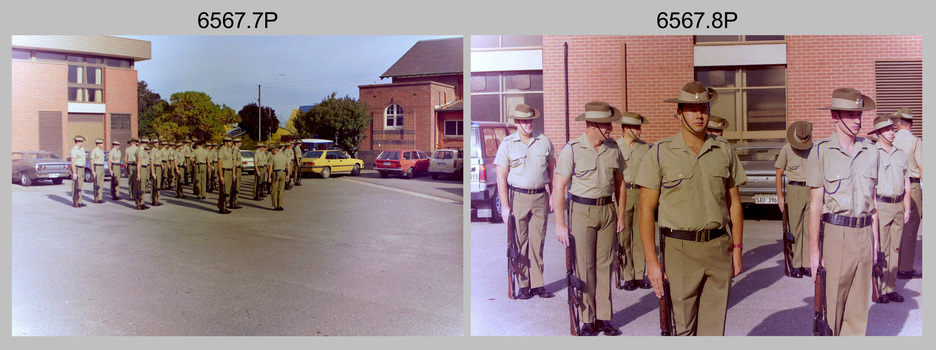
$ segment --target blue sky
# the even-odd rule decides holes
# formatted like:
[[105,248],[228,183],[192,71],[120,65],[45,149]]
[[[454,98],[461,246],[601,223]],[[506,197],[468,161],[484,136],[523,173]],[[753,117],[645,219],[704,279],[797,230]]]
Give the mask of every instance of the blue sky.
[[358,97],[358,85],[391,83],[389,78],[381,81],[379,76],[419,40],[441,38],[446,36],[179,36],[122,36],[152,42],[152,60],[137,62],[138,79],[146,81],[150,90],[160,94],[167,101],[174,92],[197,91],[207,93],[218,105],[225,104],[238,112],[244,105],[257,102],[258,85],[262,86],[260,97],[264,106],[273,107],[282,126],[292,111],[300,106],[318,103],[332,92],[337,92],[338,96]]

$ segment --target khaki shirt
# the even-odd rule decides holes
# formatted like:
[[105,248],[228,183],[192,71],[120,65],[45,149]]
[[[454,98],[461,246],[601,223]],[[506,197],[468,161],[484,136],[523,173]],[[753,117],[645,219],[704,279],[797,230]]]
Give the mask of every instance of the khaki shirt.
[[637,185],[659,191],[659,226],[677,230],[710,230],[726,226],[730,219],[727,202],[730,189],[748,181],[735,151],[725,139],[709,134],[698,155],[688,147],[682,135],[679,131],[677,134],[660,140],[644,155],[635,181]]
[[183,153],[182,153],[181,149],[175,149],[173,153],[173,156],[177,166],[183,166],[182,162],[184,159]]
[[639,166],[641,160],[647,151],[649,151],[650,147],[645,141],[638,139],[634,141],[633,147],[627,145],[627,144],[622,136],[617,142],[623,154],[624,159],[627,165],[627,169],[624,172],[624,178],[626,183],[634,183],[635,179],[636,179]]
[[894,145],[909,155],[909,161],[910,177],[920,178],[918,165],[922,163],[922,148],[921,141],[908,130],[900,130],[895,133]]
[[141,166],[147,166],[151,165],[151,159],[149,151],[147,151],[143,148],[138,148],[138,150],[136,156],[137,161],[139,162]]
[[280,152],[283,153],[288,159],[288,165],[290,166],[293,164],[295,155],[292,149],[287,147],[286,150]]
[[122,154],[119,148],[120,147],[113,147],[110,151],[108,155],[108,163],[112,165],[118,165],[122,162],[121,161]]
[[86,156],[86,152],[83,147],[76,144],[70,151],[70,155],[73,160],[76,167],[85,167],[87,161]]
[[240,168],[242,167],[243,163],[243,157],[238,146],[233,146],[232,149],[232,153],[234,157],[234,163],[235,167]]
[[585,135],[579,137],[570,141],[561,151],[557,163],[555,173],[563,176],[570,177],[571,181],[570,193],[580,197],[589,198],[602,198],[614,194],[614,182],[615,174],[622,174],[627,166],[617,143],[612,139],[606,139],[597,151],[589,143]]
[[192,147],[188,144],[184,144],[182,147],[182,151],[183,157],[188,158],[193,156],[193,151]]
[[203,147],[202,147],[195,149],[193,152],[194,160],[196,164],[207,164],[209,155],[209,152]]
[[289,160],[284,151],[280,151],[273,155],[271,159],[272,170],[285,170]]
[[257,150],[254,154],[254,163],[256,167],[266,166],[267,164],[267,157],[266,152]]
[[824,195],[822,213],[827,213],[855,217],[870,215],[874,207],[873,191],[877,183],[878,153],[873,145],[863,138],[859,137],[853,147],[854,155],[849,155],[842,147],[838,140],[836,131],[828,138],[817,143],[814,147],[807,160],[807,186],[814,188],[824,188]]
[[218,160],[220,163],[222,169],[232,169],[234,166],[234,160],[233,147],[221,146],[218,152]]
[[209,155],[208,159],[210,161],[208,162],[215,163],[218,161],[218,148],[214,148],[208,151]]
[[101,147],[96,147],[90,152],[91,162],[94,165],[105,165],[106,161],[104,151]]
[[906,179],[910,176],[909,165],[910,163],[909,158],[905,152],[895,147],[891,147],[890,153],[882,147],[879,141],[876,145],[879,159],[878,166],[878,183],[876,189],[878,195],[892,197],[904,194],[905,184]]
[[162,161],[162,154],[160,148],[156,147],[151,147],[149,154],[154,166],[160,166]]
[[548,171],[548,164],[557,158],[552,144],[545,134],[534,132],[529,145],[524,144],[518,133],[514,133],[504,138],[497,151],[494,164],[500,167],[508,167],[507,181],[511,186],[527,189],[540,189],[550,182],[550,175]]
[[136,155],[139,148],[137,145],[132,145],[128,147],[127,147],[125,151],[126,151],[126,162],[131,165],[135,165],[136,161]]
[[780,169],[784,169],[783,173],[789,181],[798,181],[802,182],[806,181],[806,161],[812,149],[802,151],[798,150],[794,150],[790,144],[786,144],[781,149],[775,163],[775,168]]

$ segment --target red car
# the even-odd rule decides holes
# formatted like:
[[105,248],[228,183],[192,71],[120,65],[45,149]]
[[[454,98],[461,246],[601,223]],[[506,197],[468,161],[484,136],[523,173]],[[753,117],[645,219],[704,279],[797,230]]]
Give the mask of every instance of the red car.
[[374,168],[379,171],[380,176],[386,178],[391,173],[399,174],[407,178],[412,178],[418,173],[423,173],[428,171],[430,160],[429,156],[425,153],[419,150],[413,149],[400,149],[396,150],[388,150],[382,151],[374,161]]

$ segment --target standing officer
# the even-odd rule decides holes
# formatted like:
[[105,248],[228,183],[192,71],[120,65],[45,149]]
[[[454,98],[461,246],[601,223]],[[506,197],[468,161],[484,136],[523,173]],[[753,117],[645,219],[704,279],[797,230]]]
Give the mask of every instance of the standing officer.
[[222,137],[223,145],[218,152],[218,170],[220,183],[219,190],[219,199],[218,206],[220,214],[229,214],[231,211],[225,208],[227,196],[231,195],[231,191],[233,187],[233,181],[235,180],[234,169],[233,139],[229,136]]
[[[291,173],[295,159],[295,155],[293,149],[290,145],[292,143],[287,142],[282,144],[281,143],[282,152],[287,158],[287,165],[286,172]],[[287,182],[285,186],[285,190],[291,190],[293,183]],[[287,175],[291,175],[291,174],[287,174]]]
[[922,193],[921,182],[923,161],[922,156],[922,141],[912,134],[910,130],[914,122],[915,118],[910,108],[902,108],[891,116],[898,128],[894,141],[895,146],[903,151],[909,156],[910,166],[910,176],[911,188],[909,194],[911,198],[911,212],[909,221],[904,226],[900,244],[898,270],[897,278],[901,279],[922,278],[922,273],[914,270],[914,266],[917,238],[922,217]]
[[170,143],[164,140],[163,139],[162,146],[160,149],[161,159],[161,177],[160,182],[161,184],[160,189],[163,190],[171,189],[168,187],[171,177],[169,169],[169,163],[171,159],[170,152]]
[[184,199],[186,197],[183,195],[184,171],[184,156],[182,150],[182,142],[176,142],[176,146],[173,152],[173,158],[174,162],[173,166],[175,178],[176,194],[176,198]]
[[911,192],[909,155],[894,146],[895,135],[893,122],[889,116],[882,115],[875,118],[873,126],[878,139],[875,144],[879,159],[877,170],[878,176],[876,203],[878,214],[879,241],[880,249],[885,254],[886,266],[882,278],[884,285],[877,303],[903,302],[904,298],[896,291],[896,283],[898,267],[898,254],[904,223],[909,222],[912,212],[912,200],[907,194]]
[[525,104],[518,104],[513,113],[513,118],[517,128],[517,132],[505,137],[498,148],[494,162],[497,167],[497,190],[503,207],[501,214],[505,223],[512,210],[516,223],[516,236],[514,241],[524,264],[519,274],[519,283],[520,289],[516,299],[529,299],[537,295],[543,298],[551,298],[555,295],[544,288],[543,267],[543,251],[548,217],[552,177],[556,164],[556,155],[551,142],[544,133],[534,130],[532,121],[542,116],[538,110]]
[[71,160],[71,171],[73,183],[73,207],[77,208],[87,206],[83,202],[80,195],[83,185],[84,175],[86,160],[86,152],[83,147],[84,137],[79,135],[74,138],[75,144],[70,152]]
[[[647,119],[638,113],[632,112],[623,112],[623,117],[615,122],[621,124],[623,136],[616,141],[622,152],[627,167],[624,171],[625,188],[628,200],[626,202],[624,215],[625,219],[625,229],[617,235],[618,250],[623,249],[624,260],[623,264],[619,264],[617,273],[621,280],[625,281],[623,285],[617,285],[617,289],[632,291],[639,287],[643,289],[648,289],[652,288],[650,281],[646,278],[643,248],[640,237],[638,220],[634,220],[639,207],[640,188],[634,183],[641,159],[651,147],[640,138],[642,126],[648,123]],[[637,278],[641,278],[639,284]]]
[[192,155],[193,157],[192,140],[187,137],[184,139],[184,143],[182,147],[182,152],[184,159],[183,163],[184,165],[183,170],[183,174],[184,184],[188,185],[192,182],[193,172]]
[[209,156],[208,157],[208,161],[207,192],[211,194],[217,186],[217,163],[218,157],[217,144],[213,142],[207,143]]
[[[809,218],[810,242],[810,268],[815,282],[816,271],[821,264],[827,272],[825,290],[827,305],[828,323],[834,335],[865,335],[871,294],[872,265],[878,243],[877,214],[874,201],[876,194],[875,186],[878,179],[878,154],[874,145],[857,135],[861,127],[862,112],[875,109],[875,101],[854,88],[840,88],[833,90],[832,105],[818,109],[830,110],[835,127],[831,136],[817,143],[807,159],[807,185],[812,188]],[[819,240],[823,240],[822,262],[819,250]]]
[[163,204],[159,201],[159,197],[162,186],[161,182],[162,178],[163,166],[162,168],[163,158],[162,151],[160,147],[160,141],[157,137],[151,140],[150,157],[152,166],[151,168],[153,184],[151,197],[153,206],[160,206]]
[[[622,112],[605,102],[595,101],[586,103],[585,112],[577,117],[575,121],[586,121],[586,132],[581,136],[572,140],[561,150],[554,177],[553,208],[560,211],[556,216],[556,236],[565,247],[569,246],[569,228],[575,240],[576,271],[580,280],[584,282],[582,305],[578,308],[583,325],[579,334],[592,336],[603,331],[605,335],[619,335],[623,333],[611,325],[612,308],[611,297],[611,266],[617,233],[625,229],[624,209],[626,205],[623,171],[627,167],[620,149],[614,139],[609,137],[613,129],[612,122],[622,118]],[[565,200],[568,192],[572,201],[569,209],[571,222],[567,223],[565,219]],[[611,200],[616,195],[617,202]]]
[[[794,278],[800,278],[804,275],[811,276],[809,271],[808,228],[808,218],[810,199],[810,188],[806,186],[806,161],[813,145],[811,137],[812,129],[812,123],[807,121],[798,121],[793,123],[788,127],[787,134],[788,143],[781,148],[775,163],[776,173],[775,182],[778,198],[778,205],[781,211],[788,210],[788,227],[794,238],[793,251],[791,262],[793,269],[789,275]],[[785,194],[783,190],[783,176],[787,177],[787,184]]]
[[112,147],[108,155],[108,162],[109,164],[108,169],[111,175],[111,190],[112,200],[118,200],[120,199],[118,195],[119,191],[121,174],[121,162],[122,154],[119,147],[121,143],[115,139],[112,143]]
[[267,168],[266,144],[262,142],[257,144],[257,148],[254,157],[254,171],[255,179],[253,187],[253,198],[256,202],[262,200],[263,195],[262,190],[262,184],[266,181],[267,175]]
[[[639,224],[649,279],[658,298],[664,297],[663,280],[669,280],[676,335],[724,335],[725,321],[732,278],[742,271],[742,250],[743,216],[738,186],[747,180],[736,153],[724,138],[705,133],[710,117],[710,104],[717,100],[718,92],[695,81],[683,85],[677,97],[663,101],[677,104],[676,118],[680,121],[681,129],[675,135],[661,139],[645,155],[641,162],[636,181],[641,188],[639,215]],[[653,212],[658,209],[661,236],[661,252],[665,265],[661,266],[655,246]]]
[[207,187],[206,183],[209,152],[205,148],[204,143],[200,143],[195,146],[196,148],[193,152],[193,156],[195,167],[195,195],[197,199],[206,199],[206,191]]
[[243,159],[240,148],[242,140],[239,136],[233,139],[234,142],[232,152],[234,157],[235,177],[233,184],[232,194],[230,198],[230,209],[239,209],[243,207],[238,204],[239,191],[243,173]]
[[298,139],[294,141],[293,152],[293,162],[292,167],[291,174],[294,179],[294,186],[301,186],[301,182],[300,163],[302,156],[302,141]]
[[135,137],[128,140],[129,145],[125,152],[125,160],[128,170],[128,187],[130,200],[136,201],[136,199],[138,184],[138,168],[136,160],[136,155],[139,148],[137,145],[139,141]]
[[107,162],[103,147],[104,140],[99,138],[95,140],[95,148],[90,153],[92,176],[94,183],[94,203],[106,203],[103,199],[103,186],[106,168],[106,162]]
[[144,210],[150,208],[145,204],[144,195],[147,183],[151,176],[150,170],[151,162],[148,151],[149,147],[149,140],[146,138],[140,138],[140,146],[137,150],[136,154],[137,166],[137,192],[135,200],[137,210]]
[[273,155],[270,160],[269,175],[272,181],[271,200],[274,211],[283,211],[282,200],[285,184],[289,181],[288,168],[287,168],[289,160],[284,151],[280,150],[280,145],[274,145],[273,149]]

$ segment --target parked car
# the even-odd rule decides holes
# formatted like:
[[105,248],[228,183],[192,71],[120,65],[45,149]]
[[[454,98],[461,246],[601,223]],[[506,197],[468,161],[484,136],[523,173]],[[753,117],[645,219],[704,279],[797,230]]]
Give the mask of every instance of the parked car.
[[20,151],[18,152],[12,152],[12,179],[19,182],[22,186],[31,186],[34,181],[41,180],[50,180],[55,184],[61,184],[63,180],[71,178],[70,169],[70,162],[51,152],[45,151]]
[[384,178],[388,177],[390,173],[399,174],[410,179],[420,173],[428,172],[430,157],[423,152],[415,149],[399,149],[397,150],[388,150],[382,151],[374,161],[374,168],[379,171],[380,176]]
[[[742,203],[746,204],[769,205],[776,205],[778,201],[775,182],[776,174],[775,162],[784,143],[780,142],[750,142],[733,145],[747,177],[747,182],[738,187]],[[783,178],[784,185],[787,182]]]
[[363,160],[353,158],[343,151],[339,150],[314,150],[310,151],[306,151],[302,156],[300,160],[300,171],[303,176],[307,174],[311,175],[314,174],[319,175],[323,178],[328,178],[334,173],[341,172],[345,172],[355,176],[359,174],[364,164]]
[[512,124],[493,122],[472,121],[471,126],[471,136],[470,143],[471,151],[470,170],[471,208],[478,218],[486,218],[493,223],[498,223],[502,221],[501,214],[501,205],[497,190],[496,168],[493,163],[498,148],[502,140],[507,136],[516,132],[516,126]]
[[441,175],[450,175],[461,178],[463,171],[463,150],[459,149],[442,149],[434,151],[430,159],[430,165],[428,170],[433,179],[437,179]]
[[254,170],[254,152],[246,150],[240,150],[242,157],[242,171],[245,173],[252,173]]
[[[91,162],[90,151],[85,151],[86,155],[85,158],[86,160],[84,174],[84,181],[88,183],[92,182],[93,178],[91,168]],[[121,177],[124,178],[128,177],[128,170],[123,160],[121,160]],[[105,180],[111,177],[110,173],[105,169]],[[104,158],[108,160],[109,150],[104,151],[105,155]],[[66,160],[70,163],[70,157]]]

